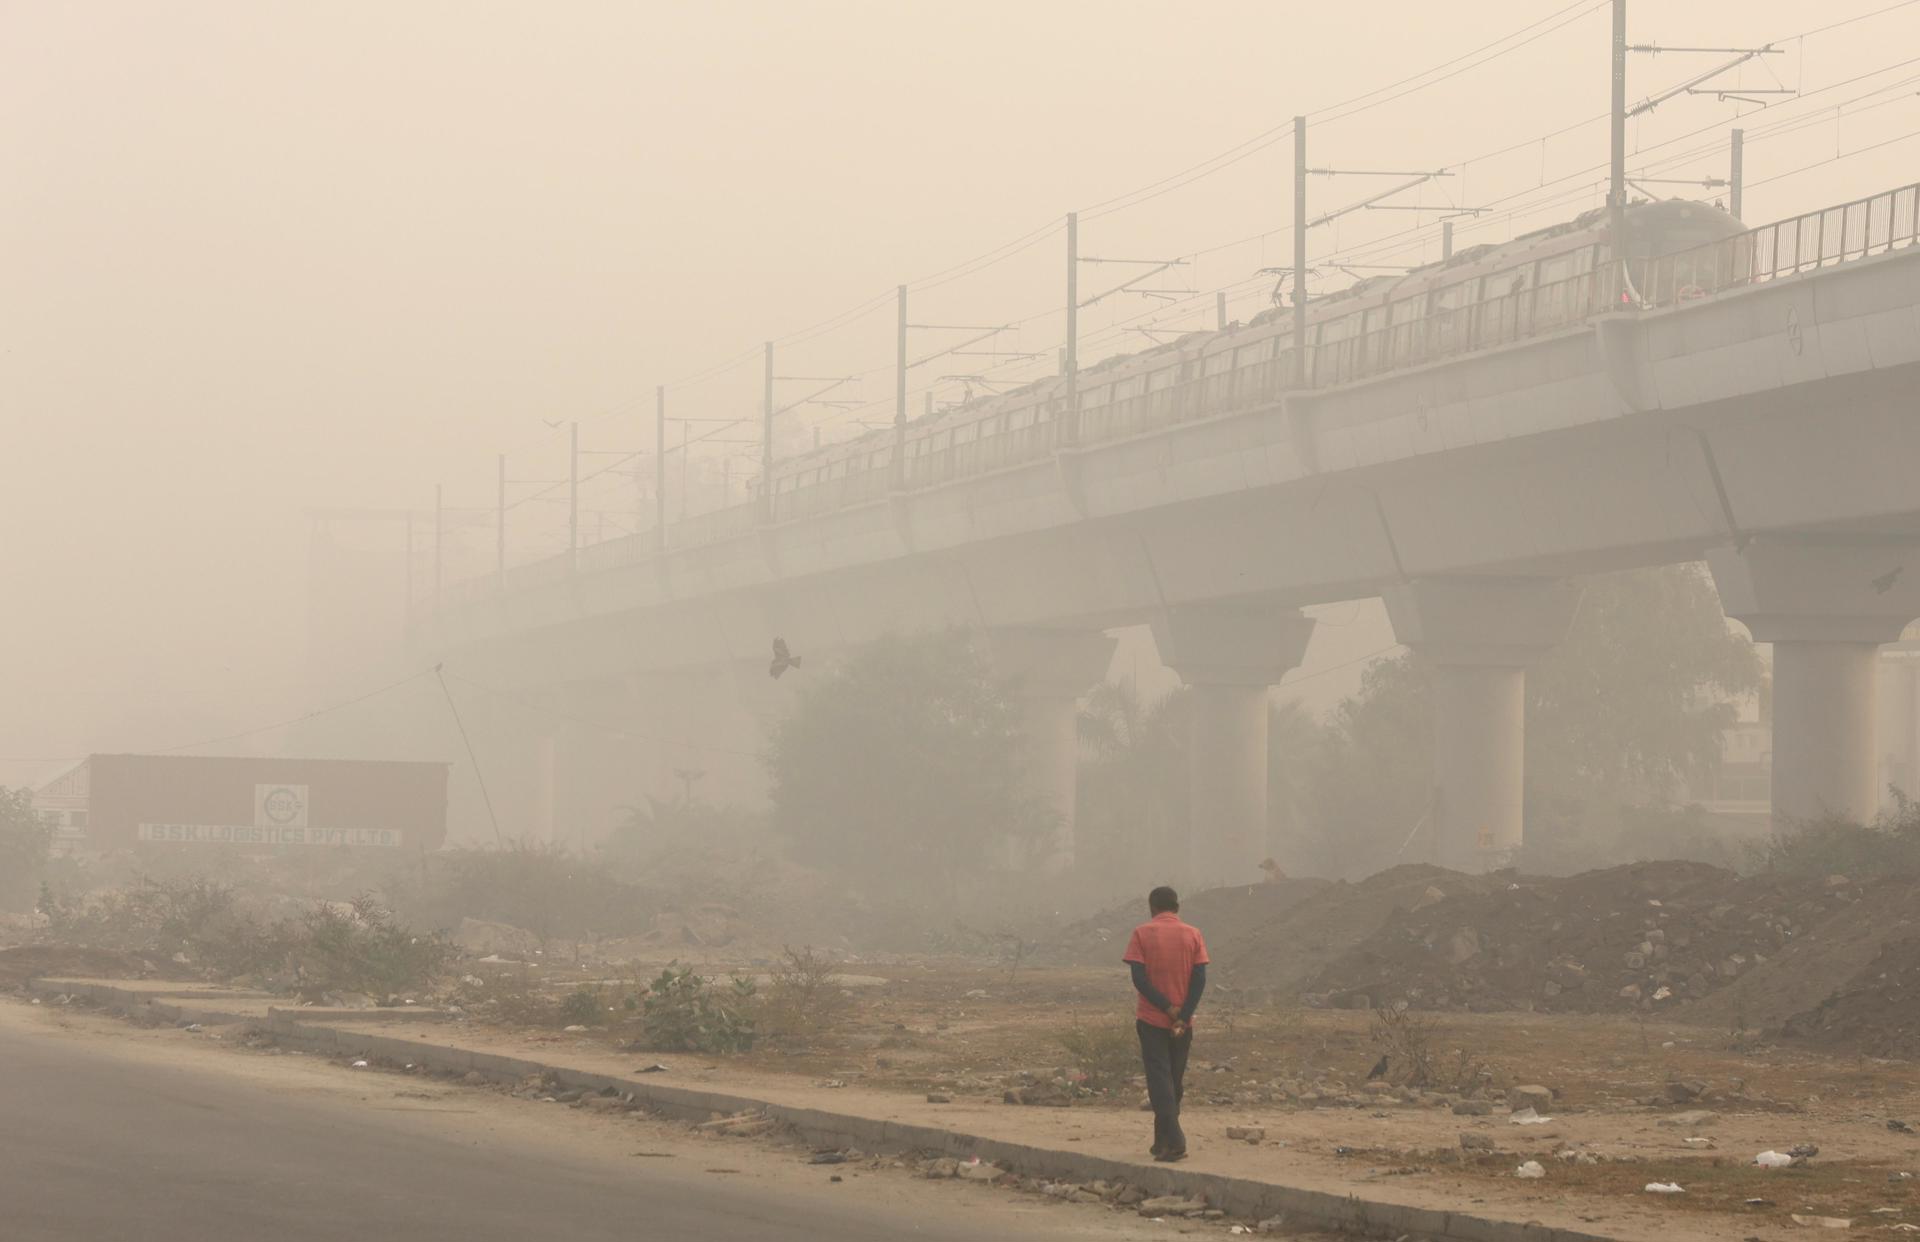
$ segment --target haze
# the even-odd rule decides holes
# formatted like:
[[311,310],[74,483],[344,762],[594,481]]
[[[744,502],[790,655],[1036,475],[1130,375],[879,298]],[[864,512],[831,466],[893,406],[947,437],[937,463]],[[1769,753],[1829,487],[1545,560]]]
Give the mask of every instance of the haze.
[[[589,450],[646,448],[654,385],[675,383],[1102,201],[1166,177],[1309,111],[1391,83],[1559,9],[1546,3],[1374,3],[1361,26],[1350,7],[1264,3],[626,4],[8,4],[0,9],[0,157],[9,171],[0,221],[0,416],[6,431],[0,514],[13,605],[0,614],[0,773],[25,782],[88,750],[164,748],[264,723],[362,687],[306,683],[308,508],[429,508],[438,482],[450,507],[492,505],[494,453],[506,450],[515,480],[555,480],[564,472],[564,436],[541,422],[578,419]],[[1407,201],[1485,203],[1606,160],[1604,124],[1529,143],[1605,110],[1605,15],[1598,8],[1473,72],[1314,131],[1314,163],[1420,169],[1523,143]],[[1284,134],[1226,170],[1083,226],[1085,251],[1169,257],[1287,226],[1291,154]],[[1764,221],[1910,179],[1911,144],[1791,171],[1906,134],[1920,108],[1908,93],[1854,117],[1832,115],[1749,151],[1747,219]],[[1671,44],[1752,45],[1883,6],[1718,1],[1638,8],[1634,36]],[[1808,89],[1850,79],[1920,41],[1920,8],[1798,40],[1736,81]],[[916,302],[943,323],[999,322],[1060,304],[1057,237]],[[875,313],[782,352],[783,372],[852,375],[891,363],[891,314]],[[1203,255],[1176,288],[1234,288],[1236,318],[1265,306],[1270,284],[1249,274],[1286,256],[1285,234]],[[1756,107],[1697,96],[1676,99],[1630,127],[1630,149],[1755,115]],[[669,395],[675,415],[753,414],[758,361]],[[1499,237],[1595,205],[1604,190],[1594,173],[1533,217],[1462,220],[1462,241]],[[792,433],[849,434],[853,417],[887,417],[891,380],[883,368],[850,390],[881,411],[798,410]],[[1083,364],[1146,340],[1111,327],[1143,312],[1120,298],[1083,315]],[[531,504],[515,513],[515,558],[553,551],[564,538],[564,506]],[[1315,251],[1408,227],[1401,213],[1366,213],[1315,234]],[[1635,58],[1631,97],[1686,77],[1699,58]],[[623,520],[634,482],[614,472],[595,480],[582,506]],[[491,536],[450,544],[450,577],[487,568]],[[1317,644],[1311,665],[1341,664],[1377,647],[1378,628],[1346,645]],[[1316,208],[1354,200],[1377,182],[1315,181]],[[1058,315],[1010,338],[1052,359]],[[1666,171],[1667,176],[1725,176],[1720,153]],[[397,557],[389,528],[353,537]]]

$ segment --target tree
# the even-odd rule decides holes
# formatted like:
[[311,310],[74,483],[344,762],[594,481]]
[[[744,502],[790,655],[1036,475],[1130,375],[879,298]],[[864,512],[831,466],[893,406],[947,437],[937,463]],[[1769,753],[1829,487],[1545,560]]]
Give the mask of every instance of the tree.
[[19,906],[31,899],[36,881],[49,856],[54,832],[52,826],[43,820],[33,806],[33,793],[27,788],[11,789],[0,785],[0,906]]
[[1327,874],[1374,870],[1400,860],[1400,848],[1421,821],[1430,801],[1432,728],[1426,671],[1413,655],[1405,654],[1367,666],[1359,692],[1340,703],[1330,714],[1317,755],[1302,778],[1304,813],[1314,870]]
[[1183,686],[1152,702],[1143,699],[1131,677],[1098,685],[1088,696],[1078,720],[1082,754],[1075,825],[1079,870],[1111,890],[1132,887],[1183,873],[1188,831],[1188,697]]
[[799,858],[902,891],[957,901],[962,883],[1010,862],[1021,846],[1052,828],[1052,813],[1023,784],[1025,752],[1021,712],[992,673],[984,654],[966,633],[949,632],[925,637],[886,637],[864,645],[801,689],[793,713],[774,727],[768,754],[775,825],[788,835]]
[[1608,575],[1590,580],[1567,638],[1527,673],[1528,782],[1530,794],[1622,801],[1663,801],[1675,794],[1688,777],[1701,773],[1719,761],[1721,737],[1736,715],[1732,700],[1761,689],[1762,665],[1751,641],[1728,628],[1711,581],[1698,566],[1690,564]]

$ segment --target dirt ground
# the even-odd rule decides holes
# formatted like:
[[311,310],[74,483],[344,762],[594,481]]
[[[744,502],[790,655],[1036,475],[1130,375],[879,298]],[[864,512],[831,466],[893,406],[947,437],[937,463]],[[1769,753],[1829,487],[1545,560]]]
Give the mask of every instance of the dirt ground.
[[[1422,1016],[1384,1045],[1375,1013],[1258,1003],[1210,993],[1199,1023],[1185,1109],[1194,1167],[1636,1236],[1774,1237],[1801,1230],[1793,1215],[1850,1218],[1855,1229],[1920,1225],[1920,1135],[1889,1129],[1889,1121],[1920,1125],[1920,1064],[1826,1053],[1759,1041],[1749,1031],[1636,1015],[1452,1013]],[[664,1060],[675,1081],[755,1091],[784,1102],[967,1127],[1018,1141],[1080,1144],[1100,1154],[1135,1159],[1149,1129],[1132,1063],[1130,988],[1119,968],[1025,966],[971,959],[858,961],[827,1025],[805,1040],[731,1056],[647,1054],[626,1050],[631,1025],[582,1030],[462,1023],[458,1040],[521,1053],[590,1057],[605,1065]],[[1513,1089],[1539,1085],[1551,1091],[1543,1125],[1512,1124]],[[1783,1171],[1753,1167],[1758,1152],[1814,1145],[1819,1154]],[[1228,1126],[1264,1127],[1260,1143],[1228,1142]],[[593,972],[559,965],[549,972],[559,986]],[[1651,1182],[1680,1183],[1682,1195],[1647,1194]],[[1514,1175],[1530,1159],[1546,1171],[1538,1181]],[[1425,1086],[1409,1081],[1408,1057],[1422,1063]],[[1010,1090],[1056,1107],[1006,1103]],[[1367,1082],[1384,1051],[1390,1062],[1380,1082]],[[929,1092],[952,1096],[951,1104],[927,1104]]]

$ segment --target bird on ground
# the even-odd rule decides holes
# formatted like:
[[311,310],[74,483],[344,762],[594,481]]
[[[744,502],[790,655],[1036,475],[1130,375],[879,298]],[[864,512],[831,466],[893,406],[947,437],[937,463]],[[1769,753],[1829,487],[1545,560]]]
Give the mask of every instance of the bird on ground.
[[787,644],[783,638],[773,638],[772,649],[773,654],[769,669],[770,676],[775,679],[779,678],[790,668],[800,668],[803,658],[791,654]]
[[1891,590],[1904,570],[1904,565],[1900,565],[1886,573],[1871,580],[1870,584],[1878,594],[1884,594]]
[[1367,1076],[1367,1081],[1376,1081],[1385,1075],[1389,1067],[1389,1056],[1383,1054],[1369,1072]]

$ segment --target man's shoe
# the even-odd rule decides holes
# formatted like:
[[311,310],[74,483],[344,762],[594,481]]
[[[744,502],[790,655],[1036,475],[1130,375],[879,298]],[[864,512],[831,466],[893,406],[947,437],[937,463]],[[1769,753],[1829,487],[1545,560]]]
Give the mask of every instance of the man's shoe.
[[1181,1161],[1187,1158],[1188,1152],[1182,1148],[1177,1150],[1163,1150],[1154,1156],[1157,1162],[1169,1163]]
[[1150,1155],[1156,1158],[1160,1156],[1163,1150],[1162,1144],[1157,1140],[1150,1149]]

